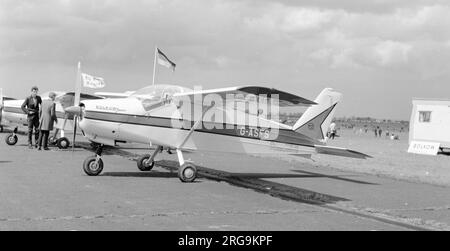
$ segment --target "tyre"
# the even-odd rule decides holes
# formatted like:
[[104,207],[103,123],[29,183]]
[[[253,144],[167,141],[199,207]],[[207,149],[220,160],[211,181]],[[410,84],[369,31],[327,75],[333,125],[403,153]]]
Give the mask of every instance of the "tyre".
[[60,149],[67,149],[70,145],[70,143],[68,139],[64,137],[59,139],[56,142],[57,147]]
[[149,160],[151,156],[152,155],[146,154],[138,158],[137,163],[137,167],[142,171],[150,171],[154,166],[154,160],[149,163],[148,159]]
[[18,142],[18,138],[17,135],[9,134],[11,135],[9,135],[5,138],[5,142],[9,145],[11,146],[16,144]]
[[48,139],[48,144],[51,145],[55,145],[56,143],[55,137],[54,136],[50,136]]
[[191,163],[185,163],[179,168],[178,173],[179,179],[183,182],[192,182],[196,179],[197,173],[196,166]]
[[103,168],[103,163],[102,159],[99,159],[97,162],[97,157],[95,156],[91,156],[87,158],[86,158],[83,164],[83,169],[86,174],[90,176],[96,176],[100,174],[102,172]]

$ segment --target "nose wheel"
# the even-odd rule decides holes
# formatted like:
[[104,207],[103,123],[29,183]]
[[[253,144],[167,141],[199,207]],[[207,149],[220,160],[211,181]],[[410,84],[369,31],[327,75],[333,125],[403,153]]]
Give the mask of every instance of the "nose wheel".
[[97,157],[98,156],[91,156],[86,159],[85,160],[83,164],[83,169],[86,174],[90,176],[96,176],[100,174],[102,172],[103,168],[103,163],[102,159]]
[[86,158],[84,162],[83,163],[83,169],[86,174],[90,176],[96,176],[100,174],[102,172],[104,164],[101,158],[102,151],[103,149],[103,145],[101,145],[97,148],[96,153],[96,155]]

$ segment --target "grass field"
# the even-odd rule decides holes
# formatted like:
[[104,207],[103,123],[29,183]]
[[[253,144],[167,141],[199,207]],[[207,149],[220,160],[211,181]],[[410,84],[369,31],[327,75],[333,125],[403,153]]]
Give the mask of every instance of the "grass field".
[[338,131],[340,137],[330,140],[326,144],[333,146],[344,147],[365,153],[374,158],[363,160],[324,155],[313,155],[314,163],[309,160],[296,157],[281,157],[283,160],[310,163],[317,166],[326,166],[341,170],[370,174],[402,180],[445,186],[450,186],[450,156],[442,155],[432,156],[412,154],[407,152],[408,146],[408,132],[398,133],[400,140],[392,140],[387,137],[375,138],[374,133],[370,131],[362,134],[355,134],[352,130],[345,129]]

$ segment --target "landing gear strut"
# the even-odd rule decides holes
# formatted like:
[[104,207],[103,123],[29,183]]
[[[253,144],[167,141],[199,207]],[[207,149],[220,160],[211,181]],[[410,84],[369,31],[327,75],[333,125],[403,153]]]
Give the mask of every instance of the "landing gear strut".
[[102,153],[103,149],[103,145],[101,145],[97,148],[96,153],[96,155],[86,158],[83,164],[83,169],[86,174],[90,176],[96,176],[100,174],[102,172],[103,168],[103,162],[101,158]]

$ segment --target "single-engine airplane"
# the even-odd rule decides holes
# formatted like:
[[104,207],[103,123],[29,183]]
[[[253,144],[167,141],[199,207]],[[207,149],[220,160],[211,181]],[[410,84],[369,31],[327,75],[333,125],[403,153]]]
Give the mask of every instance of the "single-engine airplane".
[[[64,132],[68,130],[72,130],[74,126],[73,123],[73,116],[66,114],[64,109],[75,105],[74,104],[75,92],[66,92],[54,91],[57,95],[55,100],[56,106],[56,114],[58,121],[55,125],[55,130],[54,135],[49,138],[49,142],[54,143],[61,149],[65,149],[69,147],[70,141],[64,136]],[[27,126],[27,115],[22,111],[21,107],[24,101],[23,99],[21,100],[8,100],[3,102],[3,108],[0,116],[7,125],[15,127],[12,133],[5,138],[5,142],[9,145],[14,145],[18,142],[18,138],[16,134],[19,126]],[[103,99],[104,97],[81,93],[81,100]],[[49,91],[40,95],[43,100],[48,99]],[[61,132],[60,137],[56,139],[59,130]]]
[[4,101],[15,100],[14,98],[2,96],[0,93],[0,132],[3,132],[4,128],[4,125],[6,125],[6,121],[3,121],[2,110],[3,112]]
[[[137,161],[138,168],[142,171],[149,171],[153,168],[155,156],[164,150],[177,153],[179,165],[178,176],[182,182],[193,182],[197,176],[197,170],[194,164],[184,160],[182,152],[195,151],[207,151],[241,153],[287,154],[308,157],[313,153],[326,154],[365,159],[369,155],[343,148],[325,146],[326,133],[331,122],[335,108],[342,95],[329,88],[323,90],[314,102],[290,93],[259,86],[246,86],[197,91],[174,85],[154,85],[140,89],[125,99],[109,99],[86,101],[84,110],[76,106],[68,108],[66,112],[80,117],[79,126],[87,139],[98,145],[96,155],[86,158],[83,164],[83,169],[86,174],[92,176],[98,175],[103,171],[102,150],[104,145],[115,146],[119,143],[141,143],[157,146],[153,153],[141,156]],[[273,108],[285,106],[308,106],[307,110],[292,127],[272,119]],[[250,109],[249,100],[257,100],[257,109]],[[261,104],[269,103],[270,99],[270,109]],[[226,104],[220,100],[227,96]],[[277,101],[272,100],[278,95]],[[197,108],[202,108],[199,113]]]

